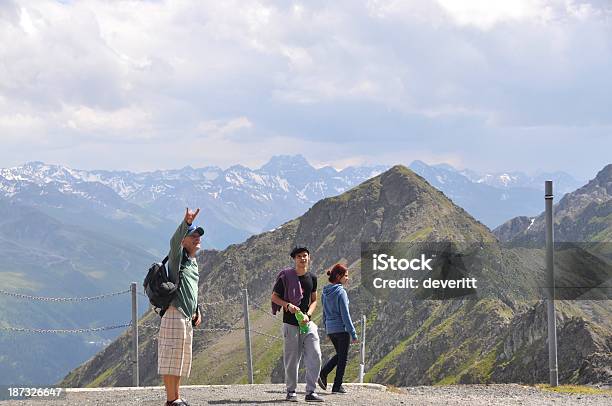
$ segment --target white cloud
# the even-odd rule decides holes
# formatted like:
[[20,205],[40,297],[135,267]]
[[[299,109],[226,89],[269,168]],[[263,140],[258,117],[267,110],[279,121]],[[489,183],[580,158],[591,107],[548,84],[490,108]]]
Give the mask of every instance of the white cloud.
[[495,1],[479,0],[465,0],[461,1],[451,0],[437,0],[442,7],[457,24],[462,25],[471,25],[484,30],[490,29],[499,23],[517,21],[541,19],[545,20],[549,18],[550,8],[546,1],[532,0]]
[[22,8],[21,11],[20,19],[19,24],[25,33],[29,35],[35,35],[37,31],[27,10],[28,9]]
[[151,113],[135,108],[125,108],[112,111],[91,108],[86,106],[77,106],[65,108],[65,126],[76,131],[81,131],[85,133],[92,133],[102,131],[108,136],[118,136],[127,133],[133,134],[131,138],[135,136],[143,136],[152,130],[151,124],[152,118]]
[[[261,156],[293,152],[293,145],[304,141],[321,154],[320,162],[332,161],[339,152],[346,161],[364,156],[385,161],[416,144],[423,155],[455,161],[476,159],[476,153],[461,149],[476,140],[489,139],[478,146],[504,143],[508,128],[575,128],[593,128],[612,124],[607,107],[612,103],[610,3],[572,0],[458,1],[449,0],[300,2],[222,1],[116,1],[86,0],[75,2],[4,2],[0,7],[0,135],[5,147],[0,158],[19,164],[18,148],[43,151],[43,146],[89,151],[105,143],[110,150],[119,142],[131,142],[154,155],[157,147],[164,153],[168,143],[215,145],[211,158],[218,164],[236,162],[237,157],[222,154],[242,142],[251,149],[262,146]],[[105,154],[92,154],[91,159],[101,167],[112,165]],[[141,165],[157,163],[143,155]],[[376,156],[369,157],[372,150],[380,150]]]
[[216,138],[221,138],[235,133],[240,130],[253,128],[253,125],[249,119],[245,117],[238,117],[228,120],[212,120],[200,122],[197,126],[197,131],[206,136],[210,136]]

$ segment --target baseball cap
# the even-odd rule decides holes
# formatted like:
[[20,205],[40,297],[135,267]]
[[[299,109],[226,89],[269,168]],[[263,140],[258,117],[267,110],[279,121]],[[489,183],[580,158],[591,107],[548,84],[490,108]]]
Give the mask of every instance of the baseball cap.
[[307,252],[309,255],[309,251],[306,247],[302,246],[297,246],[291,251],[290,256],[294,259],[296,255],[302,252]]
[[188,230],[187,235],[190,235],[194,233],[200,234],[198,235],[201,236],[204,234],[204,229],[201,227],[197,227],[193,224],[189,226]]

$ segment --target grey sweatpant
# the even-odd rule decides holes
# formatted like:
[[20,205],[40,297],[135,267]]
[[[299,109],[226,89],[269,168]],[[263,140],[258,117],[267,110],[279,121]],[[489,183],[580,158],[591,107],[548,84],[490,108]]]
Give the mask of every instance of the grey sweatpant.
[[314,393],[321,366],[321,351],[317,325],[310,320],[308,333],[300,335],[298,326],[283,323],[284,353],[285,380],[287,392],[295,392],[297,386],[299,365],[300,360],[303,356],[306,372],[306,393]]

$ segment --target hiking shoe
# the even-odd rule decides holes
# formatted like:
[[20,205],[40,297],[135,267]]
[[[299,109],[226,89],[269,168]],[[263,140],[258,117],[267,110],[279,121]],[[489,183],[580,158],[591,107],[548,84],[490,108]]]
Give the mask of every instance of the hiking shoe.
[[308,402],[323,402],[324,400],[324,399],[314,392],[310,393],[305,396],[305,401]]
[[286,397],[286,401],[296,402],[298,401],[297,396],[298,395],[294,392],[288,392]]
[[318,380],[318,384],[322,390],[327,390],[327,377],[322,377],[324,376],[319,375]]
[[333,387],[332,389],[332,393],[344,394],[347,393],[344,387],[342,385],[339,387]]

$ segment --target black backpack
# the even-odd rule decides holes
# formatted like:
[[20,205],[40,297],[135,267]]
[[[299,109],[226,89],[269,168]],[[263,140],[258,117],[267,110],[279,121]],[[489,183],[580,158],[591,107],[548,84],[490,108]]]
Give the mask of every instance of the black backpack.
[[151,304],[155,309],[159,309],[160,311],[154,310],[162,317],[172,302],[176,295],[182,276],[182,270],[179,270],[179,279],[176,283],[170,280],[166,267],[168,256],[166,256],[161,263],[154,263],[149,269],[143,284],[145,293],[148,297]]

